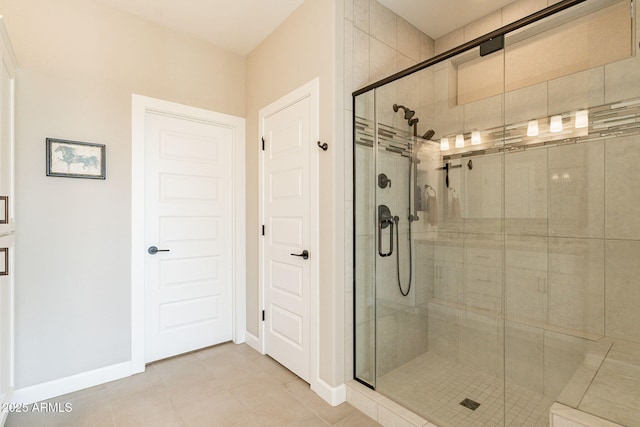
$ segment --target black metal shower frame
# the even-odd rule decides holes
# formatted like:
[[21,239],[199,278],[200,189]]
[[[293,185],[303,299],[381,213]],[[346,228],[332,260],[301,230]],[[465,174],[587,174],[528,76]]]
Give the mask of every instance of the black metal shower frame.
[[355,118],[356,104],[356,97],[360,95],[388,84],[477,47],[493,45],[496,39],[503,39],[505,35],[580,4],[589,0],[563,0],[557,3],[486,34],[433,57],[357,90],[352,93],[352,126],[353,132],[352,136],[353,146],[352,162],[353,196],[354,205],[353,214],[353,275],[353,345],[353,375],[355,380],[371,389],[376,390],[374,386],[357,377],[356,372],[357,351],[356,346],[356,273],[356,211],[355,207],[356,193],[356,146],[355,142],[356,134],[356,122]]

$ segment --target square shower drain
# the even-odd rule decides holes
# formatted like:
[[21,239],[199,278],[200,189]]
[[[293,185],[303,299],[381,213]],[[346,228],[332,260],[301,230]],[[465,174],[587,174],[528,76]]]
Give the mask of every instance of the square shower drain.
[[481,404],[472,400],[468,398],[466,398],[459,404],[473,411],[475,411]]

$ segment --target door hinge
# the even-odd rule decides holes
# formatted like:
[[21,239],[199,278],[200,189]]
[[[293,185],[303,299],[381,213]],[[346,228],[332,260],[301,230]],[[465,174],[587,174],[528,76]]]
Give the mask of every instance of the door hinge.
[[265,149],[265,141],[264,137],[261,138],[262,144],[262,151],[266,150]]
[[261,233],[262,231],[262,236],[265,236],[265,227],[266,226],[262,225],[262,229]]
[[262,310],[262,321],[265,321],[265,316],[266,318],[265,311],[265,310]]

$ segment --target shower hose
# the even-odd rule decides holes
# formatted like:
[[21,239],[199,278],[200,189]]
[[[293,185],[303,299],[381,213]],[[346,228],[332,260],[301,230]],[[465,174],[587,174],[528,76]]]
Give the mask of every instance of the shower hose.
[[403,289],[401,281],[400,274],[399,241],[399,216],[394,217],[396,236],[396,261],[397,281],[400,293],[404,296],[406,296],[409,294],[411,287],[412,276],[411,272],[412,268],[412,259],[411,236],[411,219],[409,219],[409,228],[408,232],[409,248],[409,279],[408,286],[406,292]]

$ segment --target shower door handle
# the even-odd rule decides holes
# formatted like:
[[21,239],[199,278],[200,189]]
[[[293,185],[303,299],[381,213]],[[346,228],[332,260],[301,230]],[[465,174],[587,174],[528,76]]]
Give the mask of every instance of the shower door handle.
[[[390,256],[393,252],[393,232],[394,222],[389,219],[383,219],[378,222],[378,241],[379,255],[382,257],[386,257]],[[383,228],[387,228],[388,225],[390,231],[389,248],[389,252],[385,253],[382,252],[382,232]]]

